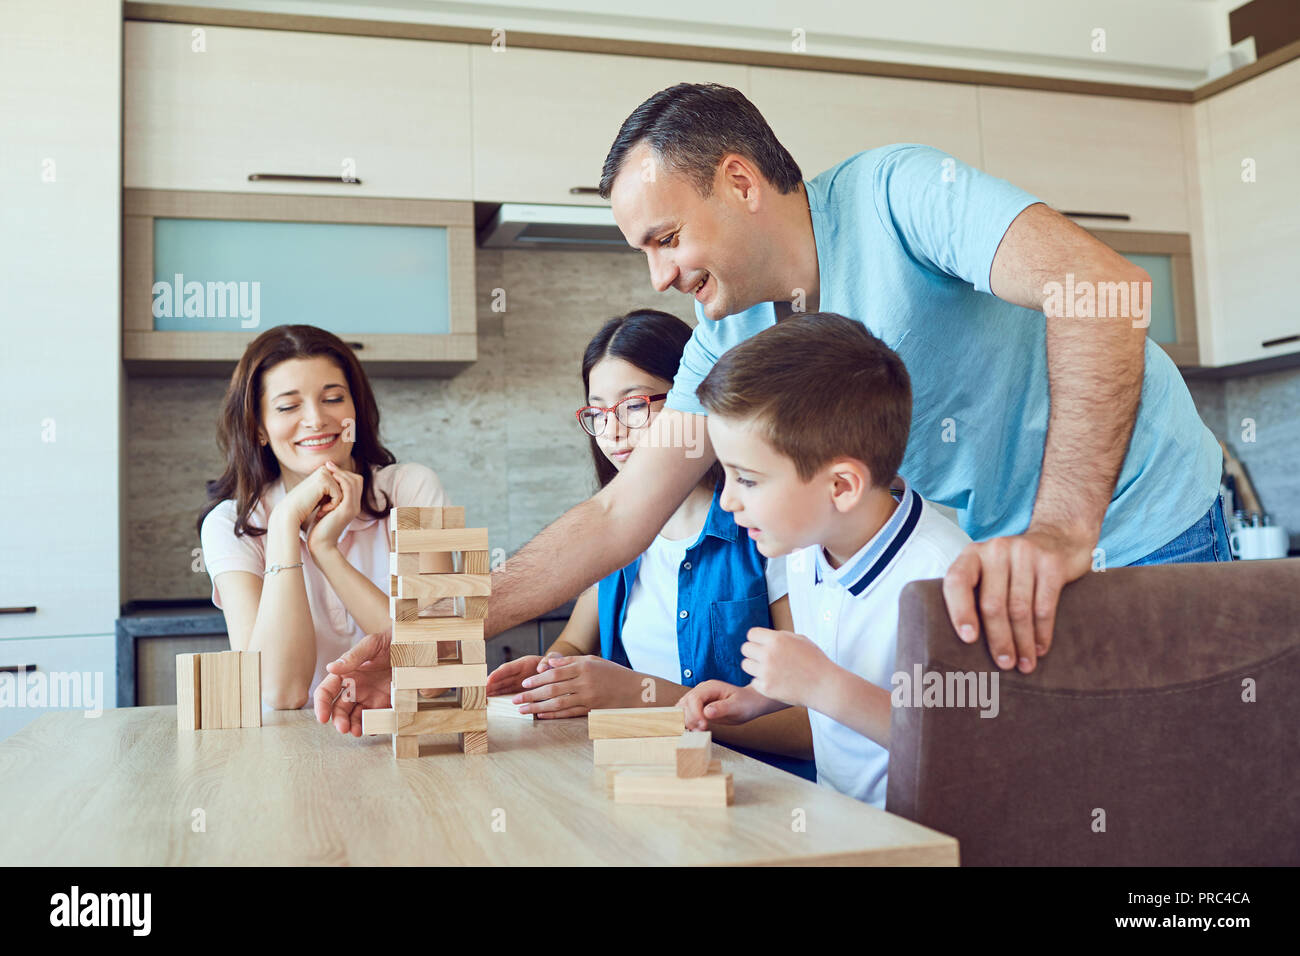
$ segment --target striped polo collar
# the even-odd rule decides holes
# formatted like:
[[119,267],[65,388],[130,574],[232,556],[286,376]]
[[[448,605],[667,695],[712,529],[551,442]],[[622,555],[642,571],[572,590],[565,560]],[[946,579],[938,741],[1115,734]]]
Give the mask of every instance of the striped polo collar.
[[923,505],[922,497],[902,478],[903,485],[898,506],[880,530],[854,555],[837,569],[831,567],[826,559],[824,548],[818,546],[815,578],[818,585],[824,580],[834,581],[855,596],[862,596],[890,565],[913,533],[919,521]]

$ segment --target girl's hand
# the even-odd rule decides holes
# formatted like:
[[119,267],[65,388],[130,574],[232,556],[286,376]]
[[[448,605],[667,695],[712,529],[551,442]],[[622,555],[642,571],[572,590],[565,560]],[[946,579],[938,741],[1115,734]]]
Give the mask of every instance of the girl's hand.
[[537,655],[528,655],[504,663],[489,674],[486,687],[486,695],[493,696],[509,694],[517,694],[523,689],[522,680],[535,672],[542,658]]
[[272,511],[272,521],[278,517],[290,521],[295,528],[304,526],[316,513],[319,507],[325,504],[341,500],[343,493],[342,487],[326,466],[322,465],[311,473],[292,489]]
[[308,535],[308,549],[315,556],[336,547],[340,536],[349,524],[359,513],[364,485],[362,476],[344,469],[332,462],[327,462],[323,467],[328,469],[328,476],[340,490],[340,496],[326,501],[317,508],[317,518]]
[[692,688],[678,703],[684,710],[685,727],[690,730],[708,730],[710,723],[729,725],[744,723],[770,711],[772,701],[762,695],[750,685],[739,687],[720,680],[707,680]]
[[636,672],[598,656],[590,655],[571,657],[548,655],[544,662],[546,668],[523,681],[524,692],[516,695],[512,702],[523,705],[519,713],[531,713],[540,718],[584,716],[590,709],[614,707],[640,706],[644,677]]

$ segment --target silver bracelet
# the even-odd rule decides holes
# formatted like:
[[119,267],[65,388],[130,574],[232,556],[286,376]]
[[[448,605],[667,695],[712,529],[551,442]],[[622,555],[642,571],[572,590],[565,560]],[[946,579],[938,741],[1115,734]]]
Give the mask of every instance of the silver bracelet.
[[264,577],[278,572],[284,570],[303,567],[303,563],[296,563],[298,564],[284,565],[274,564],[264,572]]

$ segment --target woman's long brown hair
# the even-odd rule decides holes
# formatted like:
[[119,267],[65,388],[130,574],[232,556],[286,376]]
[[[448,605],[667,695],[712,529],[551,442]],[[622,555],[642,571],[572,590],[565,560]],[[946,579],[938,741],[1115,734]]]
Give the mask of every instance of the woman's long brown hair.
[[250,523],[251,514],[267,487],[281,475],[280,465],[269,445],[261,446],[258,437],[265,371],[286,360],[321,356],[333,360],[345,375],[355,410],[355,440],[351,455],[364,483],[361,500],[362,514],[382,519],[388,515],[391,505],[388,501],[372,503],[372,466],[394,464],[397,458],[379,442],[379,410],[364,370],[351,349],[334,334],[316,327],[302,324],[271,327],[249,344],[232,375],[218,423],[218,445],[227,463],[222,476],[206,483],[209,501],[198,517],[196,528],[201,532],[203,520],[222,500],[234,499],[236,510],[235,534],[258,536],[267,531]]

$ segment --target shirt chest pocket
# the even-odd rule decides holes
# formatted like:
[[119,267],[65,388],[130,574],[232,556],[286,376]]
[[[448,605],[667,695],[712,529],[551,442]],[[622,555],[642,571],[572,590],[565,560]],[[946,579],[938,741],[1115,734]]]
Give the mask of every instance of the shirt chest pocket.
[[748,630],[753,627],[771,627],[771,620],[766,591],[746,599],[714,602],[710,608],[710,653],[714,672],[708,675],[697,675],[702,679],[718,679],[742,686],[748,684],[751,678],[741,667],[743,656],[740,649],[747,639]]

